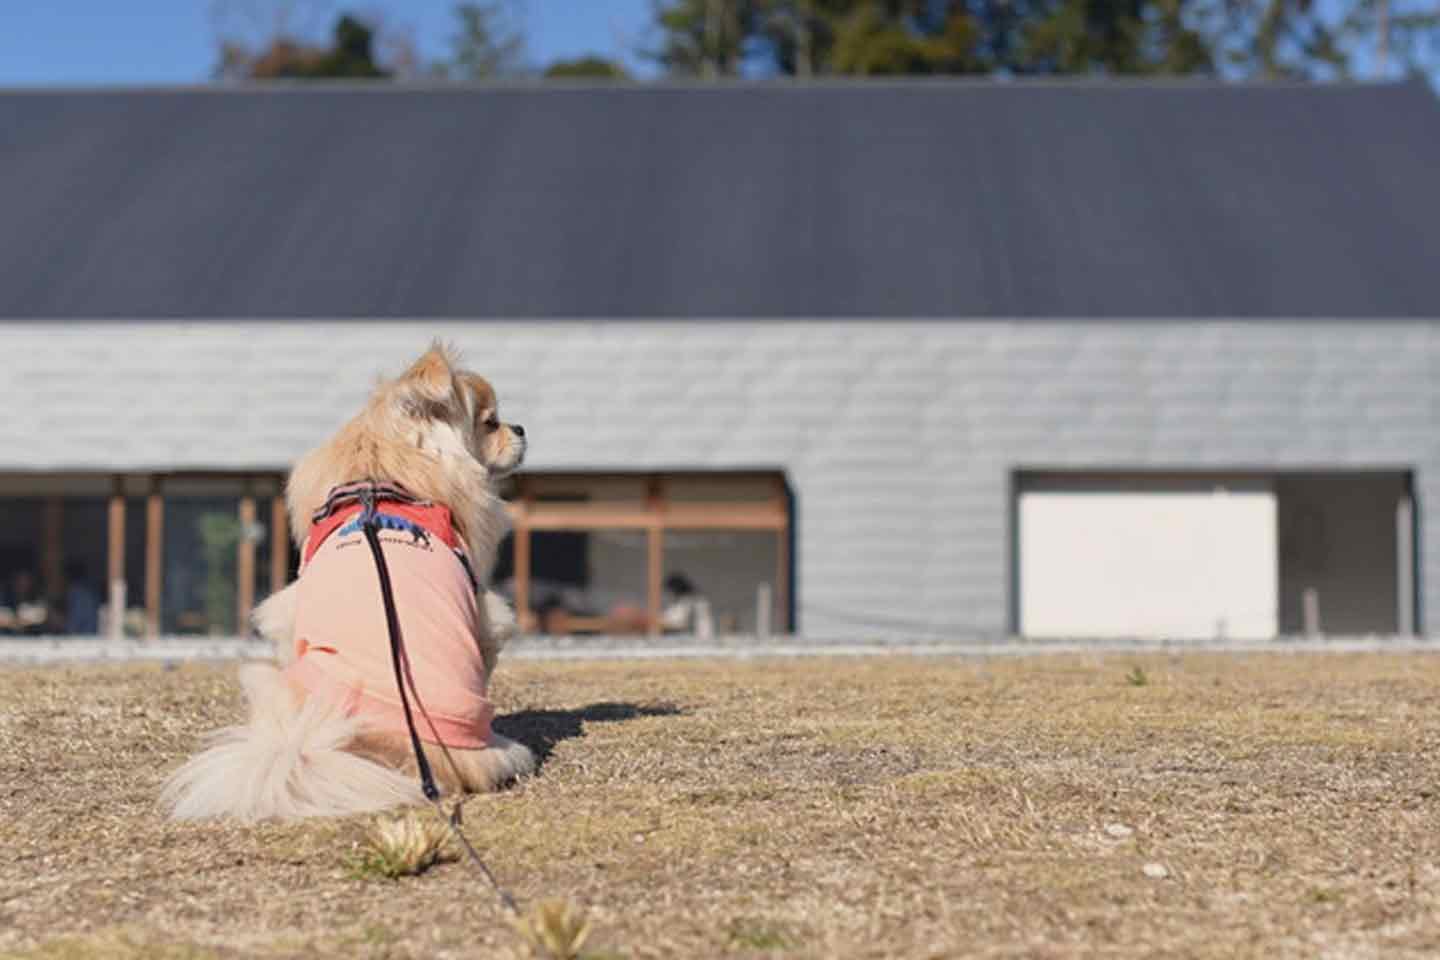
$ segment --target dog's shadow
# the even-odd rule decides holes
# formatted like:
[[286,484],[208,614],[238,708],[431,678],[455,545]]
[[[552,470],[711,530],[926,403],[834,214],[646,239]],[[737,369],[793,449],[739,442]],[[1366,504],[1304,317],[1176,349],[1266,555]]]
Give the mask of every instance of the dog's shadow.
[[570,710],[528,710],[495,717],[493,724],[495,730],[505,736],[529,746],[535,753],[541,767],[547,762],[556,745],[568,739],[584,737],[586,723],[605,723],[620,722],[646,717],[663,717],[683,715],[687,711],[675,704],[666,702],[643,704],[623,702],[601,702]]

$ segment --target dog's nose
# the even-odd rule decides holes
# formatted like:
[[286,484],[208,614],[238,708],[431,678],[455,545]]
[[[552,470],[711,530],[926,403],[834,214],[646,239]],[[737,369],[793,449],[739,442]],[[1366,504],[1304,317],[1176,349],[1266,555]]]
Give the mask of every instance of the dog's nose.
[[522,425],[516,424],[512,424],[511,429],[516,436],[525,437],[525,430]]

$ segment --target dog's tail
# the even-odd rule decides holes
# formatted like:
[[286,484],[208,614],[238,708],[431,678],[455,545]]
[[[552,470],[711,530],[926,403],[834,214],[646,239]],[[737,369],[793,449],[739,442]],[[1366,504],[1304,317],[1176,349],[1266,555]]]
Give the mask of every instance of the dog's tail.
[[312,696],[298,706],[285,679],[275,666],[255,664],[242,668],[239,676],[250,706],[249,724],[219,730],[211,736],[209,747],[175,772],[162,789],[161,802],[177,820],[229,816],[248,822],[271,818],[285,819],[372,811],[425,800],[416,781],[344,749],[362,729],[359,722],[334,705]]

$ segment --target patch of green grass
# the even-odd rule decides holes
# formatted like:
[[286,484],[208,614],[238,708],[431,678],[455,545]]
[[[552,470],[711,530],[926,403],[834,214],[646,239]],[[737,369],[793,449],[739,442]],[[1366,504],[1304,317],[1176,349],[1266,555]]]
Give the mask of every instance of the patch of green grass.
[[1149,677],[1143,668],[1137,665],[1133,667],[1126,675],[1125,680],[1128,685],[1134,687],[1143,687],[1149,685]]
[[729,942],[732,948],[752,950],[779,951],[789,949],[792,945],[790,939],[778,928],[763,921],[745,918],[734,921],[728,931]]
[[427,811],[410,811],[398,817],[381,819],[372,824],[359,848],[347,864],[352,878],[394,880],[404,876],[418,876],[437,863],[456,859],[456,855],[446,847],[448,827]]
[[26,952],[0,954],[8,960],[102,960],[218,960],[221,954],[212,949],[195,945],[153,942],[126,932],[110,931],[88,937],[64,937],[46,942]]
[[547,900],[539,903],[522,915],[512,918],[511,925],[538,960],[582,960],[587,956],[582,951],[591,931],[590,921],[585,911],[563,900]]
[[367,924],[360,932],[360,941],[366,945],[375,946],[387,946],[397,941],[398,935],[383,924]]

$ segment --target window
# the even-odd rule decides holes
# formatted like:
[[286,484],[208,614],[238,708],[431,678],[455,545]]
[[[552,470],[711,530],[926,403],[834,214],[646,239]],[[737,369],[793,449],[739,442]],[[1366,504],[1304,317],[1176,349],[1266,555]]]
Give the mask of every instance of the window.
[[165,633],[242,633],[253,602],[287,579],[293,563],[281,507],[277,512],[281,481],[276,476],[178,477],[19,474],[0,477],[0,632],[94,634],[116,632],[137,636]]
[[790,628],[789,493],[781,474],[708,473],[672,475],[534,475],[518,478],[511,500],[516,530],[503,548],[494,579],[498,590],[513,599],[525,628],[550,633],[724,632]]
[[277,520],[274,509],[260,510],[260,501],[271,502],[280,492],[276,481],[245,478],[177,478],[167,478],[159,488],[163,501],[163,583],[160,624],[161,633],[231,635],[246,633],[248,616],[256,601],[270,592],[275,571],[286,564],[259,562],[260,553],[274,543]]
[[106,564],[107,482],[104,478],[32,474],[0,477],[0,632],[31,634],[94,634],[99,632]]
[[[491,582],[514,601],[525,628],[557,633],[619,633],[788,631],[793,619],[790,493],[781,473],[716,473],[671,474],[545,474],[517,477],[510,498],[515,531],[500,551]],[[0,631],[112,633],[145,636],[164,634],[234,635],[246,632],[253,604],[289,580],[295,568],[277,474],[179,474],[171,475],[0,475]]]

